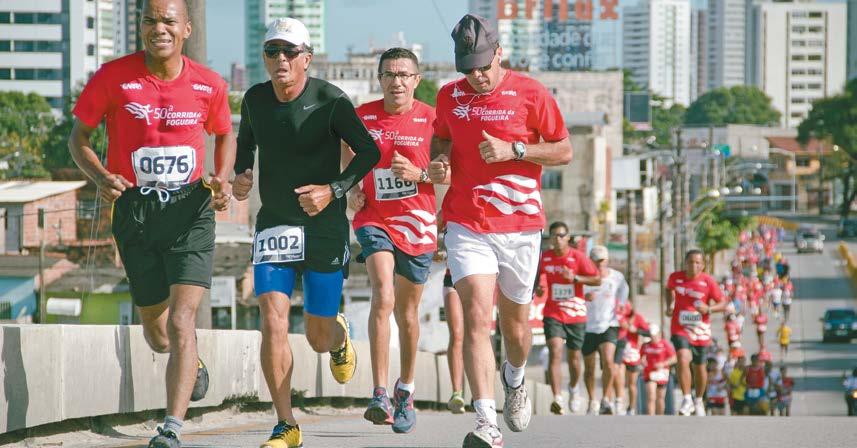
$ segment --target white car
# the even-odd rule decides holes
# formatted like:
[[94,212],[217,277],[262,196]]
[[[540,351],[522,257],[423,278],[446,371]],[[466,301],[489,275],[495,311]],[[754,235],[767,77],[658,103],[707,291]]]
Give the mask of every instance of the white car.
[[824,244],[823,242],[825,238],[823,234],[816,232],[804,231],[797,234],[796,243],[798,253],[805,252],[815,252],[822,253],[824,249]]

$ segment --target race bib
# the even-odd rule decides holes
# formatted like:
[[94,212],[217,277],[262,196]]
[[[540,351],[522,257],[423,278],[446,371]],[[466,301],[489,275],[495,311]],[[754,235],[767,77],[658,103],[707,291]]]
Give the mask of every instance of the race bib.
[[639,362],[641,358],[640,352],[634,347],[625,347],[623,354],[623,362],[625,363],[634,364]]
[[759,324],[757,328],[757,331],[760,332],[765,332],[767,327],[766,326],[765,324]]
[[759,398],[761,395],[761,389],[751,388],[747,390],[747,397],[753,399]]
[[702,314],[696,311],[691,311],[685,310],[679,312],[679,322],[682,326],[691,327],[699,326],[702,322]]
[[382,201],[397,200],[415,196],[417,195],[417,183],[410,181],[405,181],[395,176],[391,169],[381,168],[377,168],[372,171],[375,182],[376,200]]
[[669,371],[666,369],[653,370],[649,375],[649,380],[657,382],[667,382],[669,377]]
[[170,146],[166,147],[142,147],[132,153],[132,162],[138,187],[147,187],[160,188],[168,190],[175,190],[188,183],[195,170],[196,157],[194,148],[187,146]]
[[570,300],[575,297],[575,289],[573,284],[552,284],[552,299],[558,301],[565,301]]
[[289,226],[283,225],[263,230],[256,233],[254,240],[253,257],[253,264],[277,263],[303,261],[305,257],[305,244],[304,231],[302,226]]

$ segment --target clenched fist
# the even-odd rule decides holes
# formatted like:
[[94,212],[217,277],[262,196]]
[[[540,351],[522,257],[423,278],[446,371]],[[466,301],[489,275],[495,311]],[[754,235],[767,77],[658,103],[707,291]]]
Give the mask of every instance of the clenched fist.
[[435,184],[448,184],[451,174],[449,160],[445,154],[441,154],[431,162],[430,161],[428,172],[431,182]]

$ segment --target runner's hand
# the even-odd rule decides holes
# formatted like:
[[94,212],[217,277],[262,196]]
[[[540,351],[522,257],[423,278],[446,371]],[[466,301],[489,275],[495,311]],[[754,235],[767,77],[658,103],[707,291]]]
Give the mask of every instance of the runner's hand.
[[479,145],[479,149],[483,160],[488,164],[514,160],[515,158],[515,154],[511,143],[492,136],[483,130],[482,135],[484,139]]
[[253,186],[253,173],[251,169],[246,169],[244,172],[236,176],[232,184],[232,193],[237,200],[242,201],[247,199],[249,192]]
[[107,202],[112,202],[119,198],[126,189],[135,187],[135,186],[121,175],[117,174],[108,174],[95,181],[99,190],[101,198]]
[[366,195],[359,189],[355,188],[353,192],[349,193],[348,198],[348,206],[356,212],[361,210],[365,204]]
[[445,154],[441,154],[431,162],[430,161],[428,172],[430,179],[433,184],[449,184],[450,170],[449,159]]
[[299,202],[303,210],[311,217],[317,215],[332,201],[333,195],[330,185],[305,185],[294,190],[299,196]]
[[409,159],[395,151],[394,150],[391,166],[391,170],[396,177],[405,181],[416,182],[420,180],[422,174],[422,170],[416,167]]
[[710,307],[705,303],[700,301],[699,303],[695,304],[695,306],[696,310],[702,314],[708,314],[710,310]]
[[569,281],[573,281],[575,275],[574,271],[567,267],[568,266],[563,266],[562,276],[567,280]]
[[538,296],[542,296],[544,293],[544,288],[541,286],[537,286],[535,289],[535,294]]
[[217,211],[225,211],[228,207],[232,199],[232,185],[210,172],[210,178],[208,182],[212,190],[212,198],[211,207]]

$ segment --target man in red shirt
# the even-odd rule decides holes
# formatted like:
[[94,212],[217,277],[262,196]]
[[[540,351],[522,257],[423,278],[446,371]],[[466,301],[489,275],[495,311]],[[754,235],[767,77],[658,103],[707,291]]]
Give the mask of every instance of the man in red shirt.
[[[567,349],[570,380],[568,384],[570,413],[578,413],[579,405],[577,384],[581,373],[581,352],[585,334],[586,312],[583,290],[583,285],[596,286],[601,285],[601,279],[594,263],[581,251],[571,248],[569,244],[570,237],[567,225],[562,222],[553,222],[548,231],[553,248],[542,255],[537,278],[544,274],[547,281],[548,296],[543,313],[543,319],[546,342],[549,349],[549,361],[548,376],[554,398],[550,411],[556,414],[563,414],[561,390],[561,366],[564,342]],[[536,295],[543,295],[542,287],[536,286]]]
[[[391,424],[395,433],[407,433],[413,430],[416,420],[413,405],[417,345],[419,337],[418,306],[437,246],[437,231],[435,194],[427,173],[435,113],[432,107],[414,99],[414,91],[420,82],[419,65],[416,55],[404,48],[391,48],[380,56],[378,78],[385,98],[359,106],[357,113],[369,131],[381,152],[381,159],[372,171],[363,178],[362,188],[349,195],[349,204],[356,212],[352,224],[363,251],[357,259],[366,261],[373,293],[369,321],[370,349],[374,384],[373,396],[363,417],[376,424]],[[390,339],[390,315],[394,311],[398,328],[401,372],[394,389],[392,405],[387,393]]]
[[[671,274],[667,282],[667,304],[666,315],[671,317],[671,341],[677,351],[678,361],[677,376],[684,397],[678,414],[688,416],[694,413],[698,416],[705,416],[705,409],[703,398],[707,385],[707,374],[705,363],[705,349],[711,342],[710,313],[725,311],[729,302],[723,299],[721,290],[715,279],[703,272],[704,260],[702,251],[694,249],[687,252],[685,259],[685,269]],[[694,369],[696,400],[691,398],[691,362]]]
[[541,235],[545,222],[540,191],[542,165],[564,165],[571,161],[572,149],[559,107],[546,88],[531,78],[504,68],[500,64],[503,54],[496,29],[487,19],[469,14],[461,19],[453,31],[456,67],[465,77],[445,85],[437,95],[435,131],[429,175],[434,183],[451,183],[441,209],[447,223],[446,243],[452,280],[461,296],[464,309],[465,334],[464,341],[465,366],[473,395],[478,428],[466,436],[464,447],[502,447],[503,441],[496,420],[493,387],[494,358],[490,341],[490,326],[495,288],[499,287],[498,305],[501,329],[508,356],[500,371],[505,391],[504,421],[515,432],[527,428],[532,411],[524,380],[525,364],[532,343],[528,319],[538,264]]
[[662,338],[660,327],[656,324],[650,324],[651,341],[643,345],[640,350],[641,360],[644,367],[643,372],[643,381],[646,386],[647,400],[646,406],[648,415],[663,415],[665,407],[666,386],[669,381],[669,372],[670,366],[676,363],[676,353],[671,343]]
[[638,393],[637,386],[637,379],[641,370],[641,358],[640,349],[643,337],[650,335],[649,323],[634,307],[630,301],[623,305],[620,317],[619,342],[623,342],[621,352],[617,343],[617,353],[615,361],[619,368],[619,373],[614,378],[614,385],[616,397],[616,403],[615,408],[620,411],[619,406],[622,401],[625,386],[627,382],[629,395],[627,415],[636,415]]
[[[144,3],[140,30],[145,49],[102,65],[83,90],[74,109],[76,119],[69,141],[70,152],[77,165],[98,187],[101,199],[113,203],[112,232],[129,281],[132,298],[139,311],[147,343],[155,352],[171,354],[166,370],[167,398],[165,423],[148,446],[154,448],[178,448],[182,424],[190,400],[199,400],[205,395],[208,381],[207,369],[198,358],[195,331],[196,310],[211,281],[214,246],[214,210],[226,210],[231,199],[230,172],[235,158],[236,146],[227,99],[227,85],[219,75],[181,54],[183,43],[192,32],[184,0],[151,0]],[[106,168],[101,164],[90,140],[93,130],[106,118],[109,143]],[[215,135],[215,175],[207,184],[202,180],[206,132]]]

